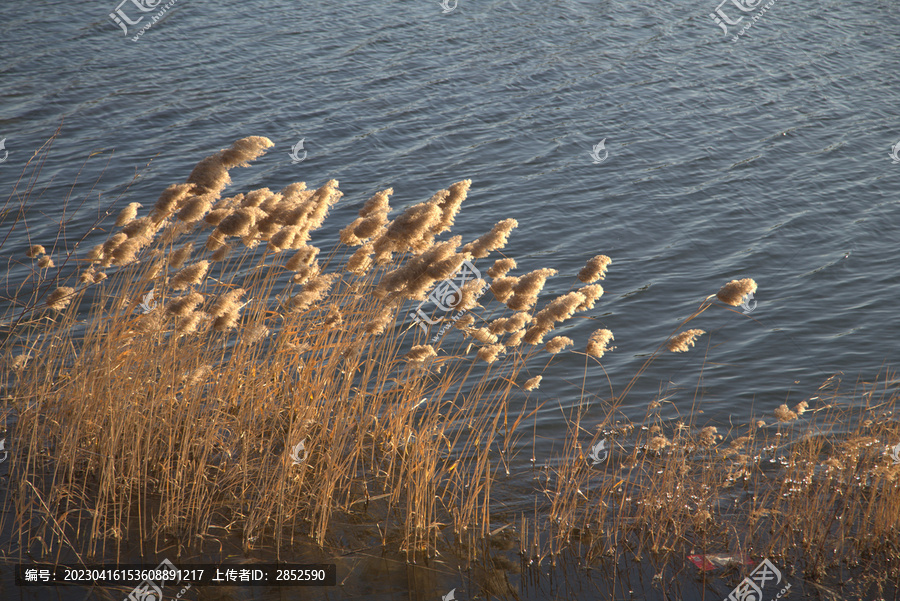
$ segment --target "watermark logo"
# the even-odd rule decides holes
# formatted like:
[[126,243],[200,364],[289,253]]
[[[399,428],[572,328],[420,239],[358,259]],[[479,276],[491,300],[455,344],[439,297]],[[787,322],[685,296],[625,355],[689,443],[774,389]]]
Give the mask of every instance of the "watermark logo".
[[609,454],[607,448],[607,439],[604,438],[591,448],[591,451],[588,458],[592,460],[592,466],[595,466],[607,460]]
[[145,16],[140,16],[137,20],[133,20],[127,15],[122,7],[129,2],[141,13],[146,13],[151,11],[157,7],[162,0],[122,0],[113,12],[109,14],[110,19],[121,28],[126,36],[130,34],[129,33],[127,25],[136,25],[142,21]]
[[155,303],[153,303],[153,299],[155,290],[153,289],[145,295],[142,299],[142,301],[139,305],[139,309],[141,309],[142,314],[146,314],[152,311],[158,305]]
[[455,598],[454,594],[456,589],[455,588],[450,590],[447,594],[442,596],[442,601],[456,601]]
[[[148,578],[139,584],[128,596],[124,601],[162,601],[163,597],[162,586],[170,582],[180,582],[179,571],[177,567],[168,559],[164,559],[155,570],[147,570],[154,574],[155,580],[161,580],[163,584],[159,585],[153,580]],[[189,582],[174,599],[178,599],[192,586]]]
[[[891,154],[889,155],[892,160],[893,164],[900,164],[900,140],[896,144],[891,147]],[[2,141],[0,141],[0,149],[2,149]]]
[[[135,26],[142,22],[145,15],[139,16],[136,20],[132,20],[122,7],[126,5],[130,2],[132,6],[128,6],[129,10],[135,9],[139,12],[131,12],[131,14],[147,13],[157,8],[161,4],[162,0],[122,0],[113,12],[109,14],[110,19],[121,28],[123,32],[126,36],[130,35],[128,26]],[[166,4],[159,9],[156,14],[151,17],[150,21],[141,26],[140,30],[130,39],[136,43],[143,34],[162,18],[165,14],[178,0],[169,0]]]
[[[762,588],[770,581],[774,579],[776,587],[782,580],[782,573],[766,558],[762,563],[755,568],[752,573],[741,582],[729,595],[725,601],[761,601],[763,598]],[[790,589],[791,585],[787,584],[775,598],[779,599]]]
[[415,325],[420,326],[427,334],[428,328],[425,323],[433,325],[438,323],[444,319],[432,320],[422,311],[422,306],[427,302],[431,301],[443,312],[452,312],[462,299],[461,287],[471,280],[481,279],[481,272],[467,259],[455,274],[450,279],[442,281],[432,291],[426,300],[419,303],[415,311],[407,314],[414,319]]
[[0,163],[2,163],[6,161],[8,157],[9,152],[5,150],[5,144],[6,138],[3,138],[0,142],[0,148],[4,153],[2,158],[0,158]]
[[[890,454],[893,461],[895,465],[900,464],[900,442],[897,445],[893,447]],[[0,446],[0,449],[2,449],[2,446]]]
[[[605,143],[606,137],[593,147],[591,152],[589,153],[593,160],[593,164],[599,164],[605,161],[609,157],[609,152],[605,148]],[[601,150],[604,154],[601,159],[600,155]]]
[[771,8],[777,0],[770,0],[762,7],[763,0],[722,0],[714,11],[709,15],[718,26],[721,27],[724,34],[729,36],[729,30],[728,26],[736,26],[744,20],[744,17],[750,15],[731,12],[734,15],[739,15],[736,19],[732,19],[723,9],[723,5],[729,3],[742,13],[749,13],[759,10],[756,14],[752,16],[749,23],[745,24],[737,35],[733,35],[731,42],[735,42],[751,27]]
[[[307,158],[307,152],[303,146],[305,138],[301,138],[299,142],[292,147],[291,151],[290,156],[292,160],[292,164],[297,164],[303,161]],[[298,156],[299,151],[302,151],[303,153],[302,157]]]
[[2,463],[6,461],[8,457],[8,452],[5,447],[6,439],[4,439],[6,438],[0,439],[0,453],[2,453],[2,458],[0,458],[0,463]]
[[298,465],[305,461],[308,456],[308,452],[305,447],[305,438],[298,443],[298,444],[294,446],[290,454],[290,457],[294,465]]
[[458,0],[452,0],[452,6],[450,5],[449,0],[442,0],[440,4],[443,10],[442,11],[443,14],[447,14],[451,12],[457,8],[458,4]]
[[[752,312],[757,306],[757,301],[754,300],[754,296],[752,292],[750,292],[740,305],[743,310],[743,314],[748,314]],[[748,303],[752,300],[752,306]]]

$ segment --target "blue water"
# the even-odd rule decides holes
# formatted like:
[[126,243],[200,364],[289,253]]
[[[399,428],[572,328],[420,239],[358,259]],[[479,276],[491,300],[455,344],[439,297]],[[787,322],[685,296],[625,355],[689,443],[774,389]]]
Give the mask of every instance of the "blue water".
[[[736,43],[711,20],[715,0],[652,2],[593,0],[460,2],[446,15],[438,2],[290,2],[283,0],[179,1],[134,43],[108,17],[116,3],[29,2],[0,4],[3,46],[0,128],[9,156],[0,166],[0,191],[5,200],[35,152],[62,123],[26,211],[31,241],[51,246],[68,197],[67,230],[80,236],[110,201],[153,203],[166,185],[183,181],[197,161],[247,135],[268,136],[276,145],[250,168],[234,170],[230,193],[303,181],[314,188],[335,177],[345,195],[312,243],[328,249],[367,197],[388,186],[396,189],[390,205],[400,210],[463,178],[474,182],[454,231],[470,240],[509,216],[520,221],[504,253],[517,260],[520,272],[545,266],[560,270],[545,290],[550,294],[568,291],[585,260],[603,252],[614,259],[592,318],[560,329],[582,350],[591,331],[602,326],[614,331],[616,349],[602,359],[615,391],[620,392],[650,353],[709,295],[730,279],[752,277],[760,284],[752,314],[715,307],[690,324],[709,332],[689,354],[662,354],[626,399],[624,415],[638,419],[661,390],[671,402],[660,409],[664,418],[699,408],[709,423],[746,423],[757,416],[772,422],[773,408],[814,396],[821,381],[838,371],[850,386],[859,378],[870,379],[897,354],[900,165],[888,156],[900,138],[900,5],[886,0],[829,0],[813,3],[777,0]],[[557,446],[565,432],[558,407],[581,397],[584,356],[562,353],[545,370],[540,399],[553,400],[539,416],[540,445]],[[29,240],[19,226],[1,249],[13,283],[27,271],[18,262]],[[585,387],[598,423],[610,388],[602,370],[590,367]],[[302,137],[306,161],[293,165],[288,152]],[[589,151],[603,139],[609,158],[595,165]],[[740,12],[730,3],[722,9],[735,19]],[[537,374],[547,361],[544,355],[532,366]]]
[[[752,315],[716,307],[691,324],[709,332],[692,352],[659,358],[628,399],[626,413],[638,417],[661,386],[682,412],[697,398],[710,419],[733,416],[740,422],[811,395],[822,380],[840,370],[846,379],[869,378],[895,358],[897,327],[898,188],[900,167],[888,157],[892,144],[900,142],[898,5],[884,1],[801,4],[779,0],[735,43],[712,20],[710,2],[676,2],[654,7],[634,2],[464,2],[445,15],[438,2],[388,3],[195,2],[182,0],[134,43],[107,16],[116,6],[47,2],[0,6],[4,52],[0,132],[10,156],[0,167],[0,187],[7,196],[33,153],[63,124],[42,167],[27,215],[31,240],[51,244],[68,197],[68,232],[83,233],[110,201],[152,203],[167,184],[183,181],[196,161],[246,135],[265,135],[277,145],[249,169],[235,169],[232,192],[304,181],[311,187],[336,177],[345,195],[314,243],[329,246],[363,201],[376,191],[393,185],[392,206],[401,209],[462,178],[475,182],[454,230],[470,240],[508,216],[521,223],[505,252],[525,270],[546,266],[560,270],[546,291],[565,292],[585,260],[601,252],[614,259],[595,317],[562,329],[581,349],[593,328],[612,329],[617,348],[603,359],[615,390],[621,391],[643,361],[702,300],[732,278],[754,277],[760,286]],[[565,400],[579,396],[583,356],[560,355],[545,374],[544,394]],[[27,241],[20,225],[3,247],[3,254],[18,260]],[[609,386],[600,369],[592,368],[587,392],[607,398]],[[306,161],[293,165],[288,150],[303,137]],[[603,139],[609,158],[595,165],[589,151]],[[552,431],[558,412],[550,410],[541,423]],[[12,265],[12,281],[25,270]]]

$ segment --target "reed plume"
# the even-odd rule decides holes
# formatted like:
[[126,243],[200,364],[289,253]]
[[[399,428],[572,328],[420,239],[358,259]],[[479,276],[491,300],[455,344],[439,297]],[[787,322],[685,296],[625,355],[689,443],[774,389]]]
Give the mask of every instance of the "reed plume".
[[545,346],[546,351],[551,354],[557,354],[568,346],[574,345],[574,341],[568,337],[562,336],[556,336],[547,342]]
[[468,311],[472,309],[476,306],[478,300],[483,294],[487,284],[484,279],[476,279],[466,282],[461,288],[459,301],[456,306],[456,309],[462,311]]
[[505,348],[503,344],[493,344],[484,346],[477,351],[477,358],[488,363],[494,363]]
[[75,289],[68,287],[59,287],[50,294],[47,300],[47,304],[52,310],[60,312],[74,299]]
[[26,252],[26,256],[29,258],[33,258],[37,257],[46,253],[44,246],[40,245],[32,245]]
[[614,339],[613,333],[607,329],[599,329],[591,334],[587,347],[587,354],[597,358],[602,358],[603,356],[609,350],[608,343]]
[[483,258],[488,256],[490,252],[502,248],[507,244],[509,236],[512,230],[518,226],[518,222],[514,219],[506,219],[495,224],[491,231],[464,246],[460,251],[469,253],[475,258]]
[[719,300],[724,303],[733,306],[737,306],[741,305],[745,296],[756,292],[757,288],[756,282],[751,277],[739,280],[732,280],[720,289],[716,295]]
[[209,261],[203,260],[184,268],[171,278],[170,286],[175,290],[183,290],[191,286],[199,284],[203,279],[207,272],[209,265]]
[[780,422],[786,422],[794,420],[798,418],[798,413],[790,410],[787,404],[782,404],[774,411],[775,415]]
[[592,283],[600,279],[604,279],[607,268],[611,261],[610,257],[603,255],[597,255],[588,261],[579,273],[577,277],[582,283]]
[[115,226],[119,227],[123,226],[130,221],[134,219],[137,213],[137,209],[143,206],[139,203],[133,202],[127,205],[126,207],[121,210],[115,222]]
[[437,354],[435,350],[431,345],[426,344],[424,345],[419,345],[413,346],[406,356],[411,362],[424,362],[427,358],[436,356]]
[[42,269],[46,269],[54,267],[54,264],[50,256],[45,255],[38,258],[38,266]]
[[122,266],[132,263],[137,260],[137,256],[140,251],[152,241],[148,238],[129,238],[114,249],[111,254],[111,261],[113,265]]
[[577,309],[585,303],[585,296],[578,292],[571,292],[555,299],[543,309],[534,316],[534,325],[527,330],[525,337],[525,342],[531,344],[539,344],[543,341],[543,337],[553,329],[555,324],[570,318],[575,313]]
[[466,199],[468,191],[473,182],[468,179],[450,185],[448,193],[437,202],[437,206],[441,209],[441,216],[439,221],[432,228],[432,233],[439,234],[450,230],[454,223],[455,217],[460,209],[462,202]]
[[543,268],[531,272],[520,277],[512,289],[512,296],[506,303],[507,307],[515,311],[520,311],[529,310],[535,303],[548,278],[558,272],[555,269]]
[[694,346],[696,338],[706,333],[705,331],[698,329],[689,329],[674,336],[667,342],[667,349],[671,352],[686,352],[690,347]]
[[495,279],[503,277],[511,270],[517,267],[516,261],[511,258],[497,259],[487,273],[491,278]]
[[177,249],[169,254],[169,266],[174,269],[181,269],[185,261],[190,257],[194,244],[193,242],[188,242],[178,249]]
[[192,192],[198,196],[206,196],[213,200],[217,199],[224,187],[231,182],[228,171],[233,168],[241,166],[249,166],[249,162],[256,159],[267,149],[275,145],[268,138],[257,136],[251,136],[236,141],[230,148],[223,150],[200,161],[187,178],[186,183],[192,185]]
[[195,291],[192,291],[186,295],[172,300],[166,307],[166,312],[175,316],[183,317],[191,313],[202,303],[204,299],[203,295]]
[[513,294],[513,289],[518,282],[519,278],[515,277],[498,277],[492,281],[490,288],[496,299],[501,302],[506,302]]
[[292,271],[296,271],[302,267],[312,265],[315,261],[320,249],[312,246],[304,246],[296,251],[296,253],[286,262],[285,267]]
[[155,223],[160,223],[172,215],[183,201],[190,195],[193,188],[192,184],[184,183],[186,184],[172,184],[163,192],[151,212],[150,217]]
[[219,296],[214,302],[208,311],[210,315],[217,318],[230,313],[234,313],[238,311],[242,305],[240,302],[241,297],[247,292],[242,288],[235,288]]
[[184,200],[182,207],[176,214],[177,219],[187,223],[193,223],[203,218],[212,207],[212,200],[206,196],[202,196],[192,195]]
[[349,246],[358,246],[369,240],[384,227],[387,222],[387,216],[390,210],[389,203],[389,196],[394,193],[391,187],[376,194],[365,203],[358,213],[358,218],[341,230],[340,235],[341,242]]
[[524,383],[523,388],[526,391],[531,391],[539,388],[542,379],[542,375],[538,375],[529,379]]
[[593,309],[597,300],[602,297],[604,291],[601,285],[597,284],[593,284],[582,287],[577,291],[586,298],[576,309],[577,312]]

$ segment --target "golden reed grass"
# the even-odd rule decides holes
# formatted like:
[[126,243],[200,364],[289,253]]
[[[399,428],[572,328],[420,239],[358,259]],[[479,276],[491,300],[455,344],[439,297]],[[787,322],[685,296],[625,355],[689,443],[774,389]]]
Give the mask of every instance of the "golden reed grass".
[[[572,548],[590,559],[616,553],[626,545],[637,555],[754,547],[764,557],[803,553],[814,574],[838,554],[855,562],[875,554],[896,559],[900,474],[874,442],[900,441],[900,431],[888,416],[898,395],[887,386],[880,400],[871,385],[855,418],[860,425],[828,440],[820,434],[832,423],[848,423],[837,389],[823,385],[816,408],[779,406],[770,427],[758,415],[744,428],[694,423],[696,414],[663,423],[651,402],[644,423],[620,423],[615,417],[634,382],[663,348],[687,352],[702,330],[690,329],[666,337],[621,394],[607,398],[601,423],[588,425],[581,405],[564,410],[568,433],[553,461],[535,461],[544,511],[513,516],[496,502],[498,483],[516,467],[509,459],[525,449],[525,423],[545,404],[541,374],[525,376],[529,359],[544,352],[550,362],[583,343],[559,334],[538,348],[548,334],[596,304],[610,258],[598,254],[577,275],[582,286],[535,308],[554,269],[538,269],[518,276],[514,259],[497,258],[484,279],[465,283],[455,317],[434,341],[409,322],[404,310],[463,264],[502,249],[517,222],[506,219],[472,242],[437,239],[451,227],[472,183],[464,179],[390,220],[389,189],[374,194],[340,235],[342,246],[323,254],[310,241],[341,194],[334,179],[311,191],[302,183],[222,197],[232,168],[246,164],[272,145],[266,138],[250,137],[200,162],[184,183],[167,187],[145,217],[134,202],[117,214],[118,232],[87,250],[76,244],[73,257],[83,262],[74,288],[42,268],[32,275],[35,293],[15,302],[5,326],[5,411],[15,414],[8,501],[20,510],[1,514],[0,520],[14,520],[15,545],[47,553],[65,548],[89,556],[117,554],[125,538],[186,546],[231,535],[245,546],[271,545],[279,552],[299,537],[338,546],[337,522],[367,520],[381,524],[380,544],[401,549],[411,558],[453,541],[475,550],[501,528],[515,533],[524,557],[538,561]],[[586,342],[586,370],[611,350],[613,331],[599,327]],[[588,460],[587,425],[609,443],[608,470]],[[752,280],[731,281],[715,296],[732,307],[757,287]],[[757,494],[735,509],[722,504],[736,486],[750,487]],[[309,454],[299,463],[291,459],[291,449],[302,440]],[[775,452],[783,458],[777,473],[762,465]],[[33,244],[23,254],[32,261],[49,253]],[[710,307],[711,296],[676,331]]]

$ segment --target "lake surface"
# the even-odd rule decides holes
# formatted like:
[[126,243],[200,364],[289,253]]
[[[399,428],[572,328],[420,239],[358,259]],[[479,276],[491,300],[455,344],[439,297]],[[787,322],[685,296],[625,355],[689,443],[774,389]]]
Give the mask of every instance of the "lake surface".
[[[474,181],[453,232],[472,240],[506,217],[520,221],[504,253],[518,262],[519,273],[543,266],[557,269],[544,294],[566,293],[586,260],[601,252],[614,259],[593,317],[559,329],[582,350],[591,331],[604,326],[614,332],[616,349],[602,359],[615,391],[621,391],[643,362],[705,298],[731,279],[753,277],[759,285],[752,313],[715,307],[690,324],[709,332],[690,353],[661,355],[629,395],[623,413],[640,420],[653,396],[665,391],[664,418],[688,412],[695,403],[711,424],[742,424],[815,395],[819,384],[837,371],[850,388],[858,378],[870,380],[898,355],[900,163],[890,160],[892,145],[900,144],[900,4],[886,0],[774,1],[736,42],[734,36],[763,9],[741,12],[732,1],[718,6],[731,20],[744,19],[726,35],[711,17],[716,0],[647,3],[588,0],[468,2],[403,2],[289,2],[285,0],[178,1],[135,42],[131,39],[165,2],[124,33],[108,16],[117,4],[38,1],[0,4],[3,47],[0,130],[8,156],[0,166],[0,190],[5,201],[33,153],[61,126],[27,211],[30,238],[18,227],[2,247],[3,260],[20,259],[30,242],[50,247],[69,197],[68,231],[78,238],[110,201],[143,202],[146,211],[166,185],[183,181],[197,161],[247,135],[268,136],[276,145],[248,169],[234,169],[226,194],[305,181],[310,188],[337,178],[345,195],[311,243],[328,250],[365,200],[378,190],[393,186],[392,207],[402,209],[463,178]],[[580,396],[585,357],[563,353],[545,371],[541,397],[554,400],[538,418],[539,444],[548,453],[566,434],[555,399],[569,406]],[[586,390],[607,398],[607,376],[597,367],[589,369]],[[307,159],[292,164],[290,149],[303,138]],[[133,21],[142,14],[130,0],[120,7]],[[27,270],[12,265],[9,280],[15,283]]]

